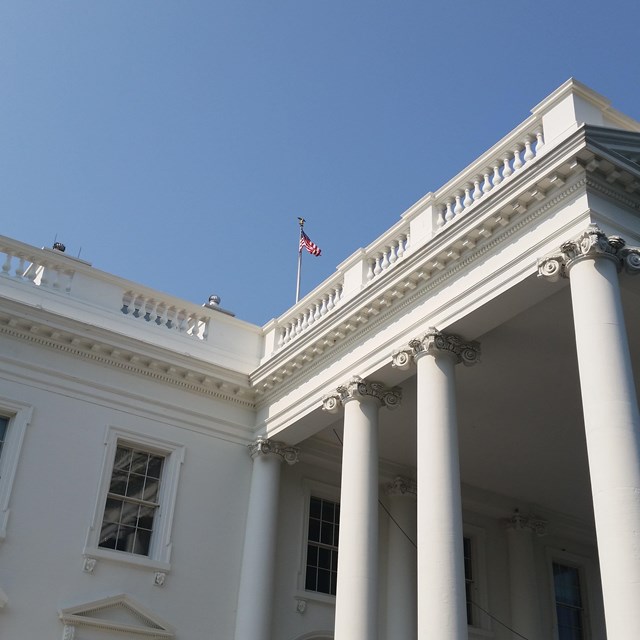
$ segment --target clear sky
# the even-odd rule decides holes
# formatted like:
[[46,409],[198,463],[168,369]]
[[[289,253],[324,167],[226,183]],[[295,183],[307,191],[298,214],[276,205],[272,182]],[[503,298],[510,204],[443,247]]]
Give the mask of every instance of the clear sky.
[[51,246],[55,237],[96,267],[200,304],[213,292],[242,319],[261,324],[282,314],[294,302],[299,214],[307,219],[306,232],[322,248],[322,257],[304,256],[302,294],[314,288],[354,251],[367,245],[398,220],[401,213],[428,191],[434,191],[526,117],[532,107],[572,75],[612,100],[615,107],[640,120],[639,2],[635,1],[439,0],[0,0],[0,233],[36,246]]

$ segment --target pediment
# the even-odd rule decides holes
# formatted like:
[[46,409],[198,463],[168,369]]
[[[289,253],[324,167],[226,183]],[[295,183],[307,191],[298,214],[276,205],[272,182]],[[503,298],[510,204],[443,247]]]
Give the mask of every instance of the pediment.
[[155,614],[149,611],[125,593],[59,610],[59,617],[66,626],[80,627],[80,626],[126,633],[133,638],[174,638],[175,634],[171,626]]

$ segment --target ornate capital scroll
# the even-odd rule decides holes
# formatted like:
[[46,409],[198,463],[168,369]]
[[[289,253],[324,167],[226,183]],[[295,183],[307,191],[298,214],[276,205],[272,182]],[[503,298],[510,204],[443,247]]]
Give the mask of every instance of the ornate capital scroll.
[[562,244],[559,252],[546,256],[538,261],[538,275],[554,282],[560,279],[569,277],[569,271],[572,265],[581,260],[587,259],[604,258],[612,260],[616,263],[618,271],[624,270],[632,276],[640,272],[640,248],[627,248],[624,240],[617,236],[608,236],[595,224],[590,224],[585,231],[575,238]]
[[349,400],[371,398],[375,399],[381,406],[385,406],[390,409],[394,409],[400,404],[401,396],[401,389],[397,387],[391,388],[385,387],[382,383],[366,381],[358,376],[353,376],[348,382],[338,387],[335,392],[324,397],[322,401],[324,410],[331,412],[335,412]]
[[398,496],[411,495],[415,497],[417,494],[417,484],[415,480],[401,476],[396,476],[392,481],[386,484],[384,488],[386,495],[391,496]]
[[519,509],[515,509],[513,516],[504,521],[508,529],[520,530],[529,529],[539,536],[543,536],[547,534],[547,528],[548,522],[542,519],[532,515],[524,516],[520,513]]
[[392,366],[404,369],[408,368],[412,361],[426,354],[436,355],[441,352],[453,356],[457,363],[462,363],[467,366],[471,366],[479,362],[480,346],[478,342],[466,342],[460,336],[453,334],[446,334],[431,327],[423,337],[409,341],[408,349],[401,350],[392,354]]
[[274,455],[279,457],[288,464],[292,465],[298,462],[298,457],[299,449],[294,447],[290,447],[283,443],[263,438],[259,438],[248,446],[250,454],[253,460],[260,455]]

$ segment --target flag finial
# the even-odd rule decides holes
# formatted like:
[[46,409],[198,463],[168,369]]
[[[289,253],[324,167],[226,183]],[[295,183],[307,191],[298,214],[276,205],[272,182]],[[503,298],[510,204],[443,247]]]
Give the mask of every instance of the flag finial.
[[298,219],[300,227],[304,227],[303,226],[305,223],[305,219],[301,217],[298,217]]

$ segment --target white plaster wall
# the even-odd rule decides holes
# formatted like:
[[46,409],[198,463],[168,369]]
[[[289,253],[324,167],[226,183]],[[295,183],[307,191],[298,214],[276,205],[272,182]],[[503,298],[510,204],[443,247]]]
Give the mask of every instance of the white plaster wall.
[[[9,339],[0,340],[0,396],[33,405],[33,420],[27,429],[11,497],[11,510],[5,542],[0,543],[0,585],[8,597],[8,604],[0,612],[2,638],[57,638],[63,633],[57,610],[125,592],[176,628],[178,638],[198,640],[227,639],[233,635],[238,581],[251,468],[244,441],[253,417],[249,411],[121,372],[105,369],[92,363]],[[182,444],[185,449],[173,525],[171,567],[163,587],[153,585],[154,570],[100,558],[92,575],[83,571],[83,549],[96,501],[104,453],[104,438],[108,425]]]

